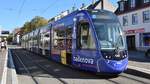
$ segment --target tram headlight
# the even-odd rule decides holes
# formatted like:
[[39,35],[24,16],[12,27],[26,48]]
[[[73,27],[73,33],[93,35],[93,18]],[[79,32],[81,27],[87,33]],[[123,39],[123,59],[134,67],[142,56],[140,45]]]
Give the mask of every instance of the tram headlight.
[[106,55],[105,58],[107,59],[111,59],[113,57]]
[[111,56],[109,56],[109,59],[111,59]]
[[127,55],[124,55],[124,57],[127,57]]
[[108,56],[105,57],[108,58]]
[[127,51],[124,51],[123,54],[123,58],[126,58],[127,56]]
[[113,54],[109,53],[102,53],[102,56],[106,59],[112,60],[111,59],[113,58]]

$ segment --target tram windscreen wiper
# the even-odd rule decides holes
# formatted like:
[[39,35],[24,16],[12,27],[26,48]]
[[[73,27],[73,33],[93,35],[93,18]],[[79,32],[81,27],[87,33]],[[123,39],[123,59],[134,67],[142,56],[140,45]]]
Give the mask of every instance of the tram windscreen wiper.
[[116,51],[118,51],[120,48],[118,44],[121,39],[122,36],[120,34],[119,36],[114,44],[115,50]]

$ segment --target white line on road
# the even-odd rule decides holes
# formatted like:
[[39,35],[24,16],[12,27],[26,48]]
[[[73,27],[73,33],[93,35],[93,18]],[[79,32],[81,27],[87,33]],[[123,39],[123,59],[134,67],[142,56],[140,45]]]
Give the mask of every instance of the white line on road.
[[130,69],[132,69],[145,73],[150,74],[150,70],[148,69],[143,68],[139,67],[133,66],[128,65],[129,70]]

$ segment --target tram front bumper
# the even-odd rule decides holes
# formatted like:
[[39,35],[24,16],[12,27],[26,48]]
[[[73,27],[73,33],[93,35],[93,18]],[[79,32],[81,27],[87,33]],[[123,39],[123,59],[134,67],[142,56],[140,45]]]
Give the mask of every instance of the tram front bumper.
[[109,73],[112,74],[110,73],[114,74],[118,74],[126,70],[127,69],[128,59],[128,58],[125,59],[120,61],[110,60],[103,60],[99,61],[99,71],[97,72],[107,73]]

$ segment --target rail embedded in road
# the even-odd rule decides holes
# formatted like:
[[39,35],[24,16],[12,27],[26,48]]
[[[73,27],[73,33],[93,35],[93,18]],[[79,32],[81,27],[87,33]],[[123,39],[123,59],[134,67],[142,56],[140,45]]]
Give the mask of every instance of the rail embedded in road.
[[[84,83],[88,84],[95,83],[93,84],[100,83],[105,83],[112,84],[116,83],[120,84],[125,83],[131,84],[130,83],[136,84],[137,83],[142,83],[149,84],[150,82],[150,80],[146,78],[135,76],[131,74],[129,74],[123,73],[119,75],[119,76],[115,78],[98,75],[96,75],[92,73],[76,69],[69,67],[63,66],[63,65],[50,60],[46,58],[33,53],[22,49],[13,49],[12,51],[14,62],[15,60],[15,65],[17,66],[18,74],[19,75],[28,75],[28,73],[25,73],[21,66],[21,64],[17,58],[17,57],[18,56],[22,61],[24,65],[26,65],[27,68],[35,79],[36,79],[38,83],[43,84],[47,84],[45,83],[52,82],[58,84],[84,84]],[[20,72],[19,70],[20,67]],[[18,55],[16,56],[14,55]]]

